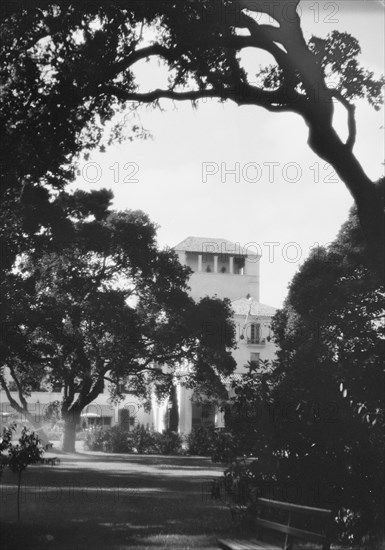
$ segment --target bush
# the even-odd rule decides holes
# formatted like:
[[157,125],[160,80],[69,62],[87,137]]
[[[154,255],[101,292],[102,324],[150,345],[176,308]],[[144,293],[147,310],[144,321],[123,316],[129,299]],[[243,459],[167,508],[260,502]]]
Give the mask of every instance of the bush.
[[[17,513],[18,521],[20,518],[20,498],[21,480],[22,472],[31,464],[38,462],[44,452],[45,452],[37,434],[35,432],[31,432],[28,428],[23,427],[21,435],[16,445],[8,444],[8,456],[7,465],[14,474],[15,472],[18,476],[17,501]],[[3,435],[7,438],[6,434]]]
[[107,452],[118,453],[132,453],[134,450],[133,439],[130,433],[125,430],[120,426],[114,426],[105,430],[108,434],[109,438],[108,441],[106,441],[104,450]]
[[145,426],[138,424],[131,433],[129,432],[132,442],[133,448],[140,454],[155,454],[158,452],[157,443],[157,436],[158,434],[145,428]]
[[200,427],[195,427],[187,437],[188,449],[189,454],[201,456],[210,456],[213,462],[228,463],[236,458],[238,449],[235,436],[230,432],[221,430],[221,431],[216,430],[213,426],[198,426]]
[[194,427],[190,433],[187,437],[188,452],[192,455],[205,456],[211,456],[213,448],[213,442],[215,434],[215,429],[211,426],[197,426],[199,427]]
[[165,431],[162,433],[157,434],[157,447],[159,454],[170,455],[180,454],[182,451],[182,445],[183,439],[177,432],[171,431]]
[[232,433],[223,431],[215,432],[212,444],[212,448],[211,457],[213,462],[225,463],[229,463],[234,460],[237,456],[238,447],[235,436]]
[[119,426],[107,427],[109,428],[102,427],[98,427],[87,432],[85,436],[85,443],[90,451],[99,451],[115,453],[130,453],[134,452],[134,446],[132,434],[124,430]]
[[107,435],[104,429],[100,428],[98,428],[87,431],[84,440],[86,445],[90,451],[103,451],[103,445],[106,440]]
[[176,432],[166,431],[162,433],[154,432],[147,429],[142,425],[138,425],[132,432],[128,432],[120,426],[115,426],[107,428],[99,427],[85,432],[85,443],[89,450],[116,453],[162,454],[166,455],[177,454],[181,454],[183,438]]

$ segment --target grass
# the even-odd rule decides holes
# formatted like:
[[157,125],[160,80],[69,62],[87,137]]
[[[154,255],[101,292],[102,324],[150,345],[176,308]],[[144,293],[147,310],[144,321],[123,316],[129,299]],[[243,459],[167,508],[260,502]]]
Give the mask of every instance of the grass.
[[234,537],[234,529],[227,506],[210,498],[210,480],[222,474],[223,468],[210,462],[208,458],[194,457],[176,457],[141,455],[121,455],[83,452],[76,454],[62,454],[59,466],[34,465],[22,475],[21,521],[17,522],[16,501],[16,476],[6,469],[3,475],[0,502],[1,550],[50,550],[138,550],[169,549],[186,550],[196,548],[210,550],[217,548],[216,538]]
[[7,469],[3,475],[1,490],[1,510],[0,515],[2,531],[1,540],[3,550],[54,548],[58,550],[103,549],[122,550],[128,548],[134,550],[174,548],[179,550],[193,548],[210,549],[216,547],[216,532],[226,536],[232,532],[229,512],[225,506],[209,499],[209,483],[213,477],[221,475],[222,468],[212,464],[207,458],[124,455],[113,455],[101,453],[83,453],[75,455],[62,455],[60,465],[54,466],[33,465],[23,474],[21,508],[21,520],[17,523],[16,504],[16,479]]

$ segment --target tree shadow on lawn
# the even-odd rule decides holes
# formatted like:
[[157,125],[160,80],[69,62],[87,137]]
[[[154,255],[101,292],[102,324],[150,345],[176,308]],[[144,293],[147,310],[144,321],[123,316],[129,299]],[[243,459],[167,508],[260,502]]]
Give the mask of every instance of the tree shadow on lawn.
[[[3,550],[52,547],[56,549],[139,548],[216,548],[216,533],[231,535],[232,526],[229,513],[224,503],[211,500],[210,491],[210,480],[221,473],[222,468],[212,465],[206,460],[183,457],[124,457],[107,455],[96,460],[80,461],[64,459],[58,467],[35,466],[26,471],[23,478],[21,497],[21,521],[16,525],[16,479],[9,471],[5,472],[1,489],[1,520],[5,531],[3,539]],[[197,470],[199,463],[202,470]]]
[[109,453],[99,452],[87,452],[67,453],[61,452],[52,452],[49,454],[57,455],[61,462],[85,462],[96,463],[100,462],[105,463],[111,462],[114,463],[119,462],[134,463],[140,465],[153,465],[170,466],[178,464],[188,469],[201,468],[202,466],[216,470],[223,469],[223,466],[212,462],[210,458],[196,455],[166,455],[144,454]]

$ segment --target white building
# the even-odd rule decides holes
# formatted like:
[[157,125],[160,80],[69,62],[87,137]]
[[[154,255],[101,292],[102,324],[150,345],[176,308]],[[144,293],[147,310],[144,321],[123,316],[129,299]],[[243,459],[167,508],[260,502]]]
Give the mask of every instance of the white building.
[[[271,320],[276,311],[274,307],[259,303],[260,289],[260,257],[240,247],[239,243],[233,243],[225,239],[193,237],[189,237],[174,247],[182,264],[190,267],[193,271],[189,281],[191,296],[196,300],[208,295],[220,298],[229,298],[232,302],[236,331],[237,349],[232,352],[237,364],[233,379],[239,377],[248,372],[249,361],[274,360],[276,347],[271,340]],[[188,433],[192,427],[208,422],[222,428],[224,424],[223,414],[214,407],[194,404],[193,391],[181,387],[179,393],[179,420],[181,433]]]

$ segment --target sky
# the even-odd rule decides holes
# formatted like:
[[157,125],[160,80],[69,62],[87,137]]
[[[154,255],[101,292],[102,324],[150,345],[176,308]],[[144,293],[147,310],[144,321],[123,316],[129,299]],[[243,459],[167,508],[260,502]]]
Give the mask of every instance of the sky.
[[[214,100],[202,100],[196,110],[188,103],[173,103],[165,99],[161,103],[162,109],[140,108],[141,123],[152,135],[151,139],[128,141],[110,146],[105,153],[94,152],[88,160],[80,162],[80,173],[73,186],[87,190],[105,187],[113,190],[115,198],[113,205],[116,209],[142,209],[158,226],[158,242],[161,247],[174,246],[188,236],[223,238],[239,244],[240,250],[262,251],[260,301],[280,308],[287,294],[288,284],[313,246],[324,245],[333,240],[342,224],[347,218],[352,202],[350,194],[331,168],[315,155],[307,145],[307,127],[299,116],[291,113],[275,114],[254,106],[239,107],[230,102],[220,104]],[[323,37],[335,29],[352,34],[359,40],[362,50],[359,62],[377,75],[384,74],[384,2],[358,0],[328,2],[307,0],[301,2],[302,24],[307,39],[313,34]],[[358,129],[355,154],[371,178],[378,179],[384,171],[384,110],[377,112],[363,102],[358,102],[356,114]],[[164,73],[157,63],[138,63],[137,74],[143,91],[155,88],[164,80]],[[269,59],[253,54],[245,57],[245,65],[257,69]],[[345,117],[343,110],[338,109],[335,116],[336,128],[345,136]],[[125,115],[127,122],[131,121],[130,115]]]

